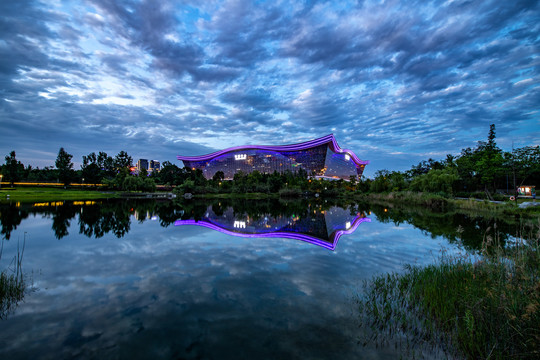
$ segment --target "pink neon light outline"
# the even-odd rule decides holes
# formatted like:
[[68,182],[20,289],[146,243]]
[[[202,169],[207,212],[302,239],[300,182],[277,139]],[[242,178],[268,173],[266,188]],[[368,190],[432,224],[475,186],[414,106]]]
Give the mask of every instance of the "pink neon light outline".
[[221,227],[216,224],[203,220],[196,221],[191,219],[187,220],[176,220],[174,226],[191,225],[195,225],[215,230],[228,235],[246,238],[284,238],[303,241],[334,251],[337,244],[341,236],[345,234],[346,235],[353,233],[362,222],[371,222],[370,218],[357,216],[348,230],[338,230],[333,232],[330,236],[329,242],[327,242],[318,238],[304,234],[298,233],[286,232],[254,233],[242,233],[229,230]]
[[288,145],[268,145],[270,146],[262,145],[263,146],[255,145],[237,146],[218,151],[210,154],[198,156],[177,156],[177,159],[183,161],[206,161],[233,151],[242,150],[248,150],[252,149],[274,151],[293,151],[304,150],[328,143],[330,143],[330,149],[336,153],[345,154],[345,153],[351,156],[357,167],[369,164],[369,160],[361,160],[352,150],[340,148],[333,134],[329,134],[329,135],[316,139],[301,143]]

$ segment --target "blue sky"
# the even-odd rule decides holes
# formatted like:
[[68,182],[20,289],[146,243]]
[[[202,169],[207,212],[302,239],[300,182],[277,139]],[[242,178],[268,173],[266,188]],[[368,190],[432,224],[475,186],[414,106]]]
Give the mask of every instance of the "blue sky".
[[98,0],[76,1],[0,1],[0,155],[4,156],[14,149],[22,163],[41,167],[53,165],[60,147],[67,149],[79,169],[82,155],[103,150],[112,156],[125,149],[134,159],[145,158],[178,163],[176,155],[200,155],[231,146],[250,144],[291,144],[334,133],[341,147],[353,150],[360,158],[372,161],[364,173],[370,177],[379,169],[404,170],[427,158],[440,159],[486,139],[490,123],[496,124],[498,145],[504,149],[540,144],[540,4],[536,1],[335,1],[116,1]]

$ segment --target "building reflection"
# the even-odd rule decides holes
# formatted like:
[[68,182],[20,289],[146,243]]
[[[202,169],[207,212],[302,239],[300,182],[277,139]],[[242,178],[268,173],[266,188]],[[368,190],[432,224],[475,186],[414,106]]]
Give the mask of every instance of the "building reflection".
[[284,238],[303,241],[329,249],[334,250],[341,236],[353,233],[362,222],[370,222],[372,219],[365,217],[364,213],[351,211],[351,209],[334,206],[326,210],[311,206],[301,215],[274,215],[268,214],[253,216],[246,213],[237,213],[231,206],[214,213],[213,206],[208,206],[204,215],[199,219],[182,219],[175,222],[175,226],[196,225],[212,229],[230,235],[242,237],[277,238]]

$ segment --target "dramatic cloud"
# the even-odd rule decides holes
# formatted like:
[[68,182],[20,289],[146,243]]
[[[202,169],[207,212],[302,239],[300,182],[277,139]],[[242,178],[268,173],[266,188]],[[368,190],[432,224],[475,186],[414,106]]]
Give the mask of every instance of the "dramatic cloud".
[[506,148],[540,144],[540,91],[539,64],[540,6],[537,1],[422,1],[304,2],[253,2],[247,1],[191,2],[137,0],[113,1],[100,0],[53,2],[24,0],[0,3],[0,153],[6,154],[15,149],[22,163],[40,166],[52,165],[59,147],[65,147],[79,163],[82,156],[94,151],[105,151],[112,155],[124,149],[136,159],[140,157],[174,161],[176,155],[198,155],[229,146],[248,144],[289,144],[334,133],[342,146],[354,150],[361,158],[373,161],[365,173],[369,175],[382,168],[404,170],[426,157],[441,158],[485,139],[491,123],[496,124],[499,146]]

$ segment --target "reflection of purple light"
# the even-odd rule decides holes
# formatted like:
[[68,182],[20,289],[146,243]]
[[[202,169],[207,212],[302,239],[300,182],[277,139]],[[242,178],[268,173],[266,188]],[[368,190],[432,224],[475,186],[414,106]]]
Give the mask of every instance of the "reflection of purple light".
[[336,153],[349,154],[357,166],[369,164],[369,161],[364,161],[359,158],[350,150],[340,148],[333,134],[331,134],[326,136],[316,139],[301,143],[289,145],[260,146],[254,145],[250,145],[233,147],[218,151],[210,154],[198,156],[177,156],[178,160],[187,161],[206,161],[233,151],[254,149],[280,152],[304,150],[314,147],[329,143],[330,149]]
[[371,222],[371,219],[357,216],[354,221],[350,229],[346,230],[339,230],[332,233],[328,242],[315,237],[304,234],[280,231],[267,233],[254,234],[248,233],[242,233],[229,230],[212,223],[205,220],[179,220],[175,221],[175,226],[188,225],[196,225],[212,229],[228,235],[247,238],[284,238],[304,241],[316,245],[332,250],[334,250],[340,237],[344,234],[352,234],[362,222]]
[[346,235],[352,234],[356,230],[360,223],[365,222],[371,222],[371,218],[368,218],[357,216],[354,221],[352,225],[349,229],[345,230],[339,230],[335,231],[330,235],[333,239],[333,246],[332,250],[334,250],[337,245],[338,242],[340,237],[345,234]]

